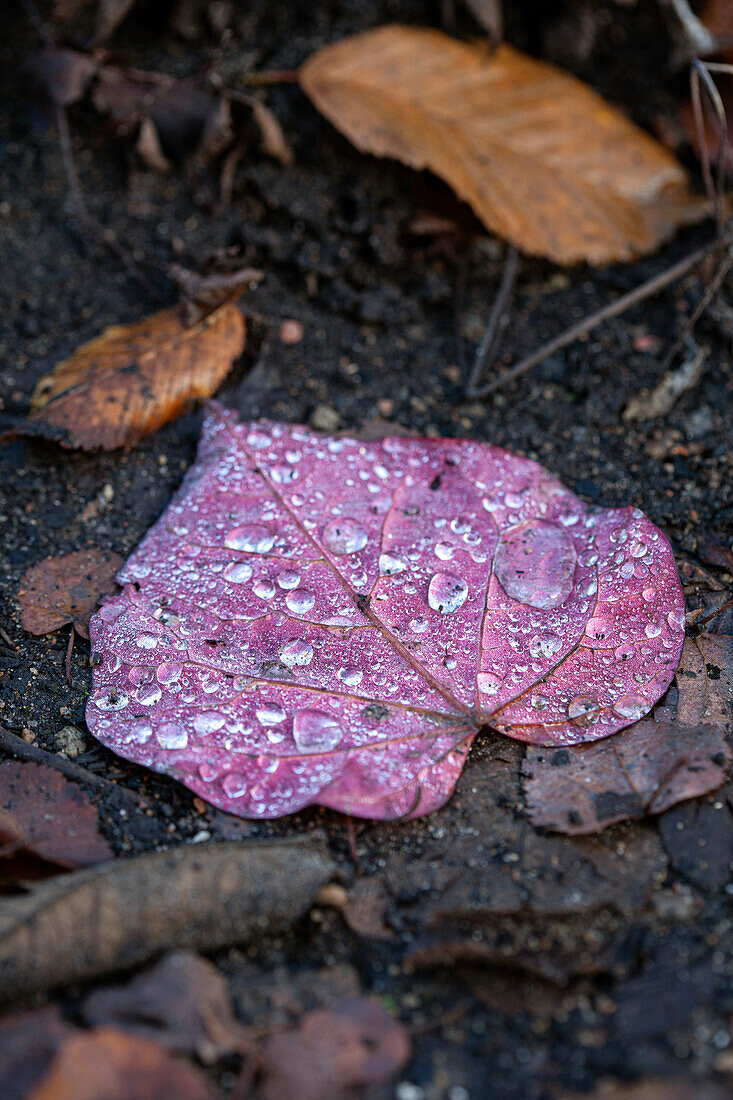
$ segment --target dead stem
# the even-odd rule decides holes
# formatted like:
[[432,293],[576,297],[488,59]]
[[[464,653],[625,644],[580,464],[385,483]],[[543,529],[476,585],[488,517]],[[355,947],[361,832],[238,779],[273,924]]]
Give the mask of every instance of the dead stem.
[[506,255],[505,264],[499,289],[495,298],[485,332],[476,354],[472,370],[465,388],[467,398],[474,398],[481,395],[480,383],[487,363],[495,357],[504,330],[508,320],[507,311],[514,289],[519,268],[519,254],[515,245],[509,245]]

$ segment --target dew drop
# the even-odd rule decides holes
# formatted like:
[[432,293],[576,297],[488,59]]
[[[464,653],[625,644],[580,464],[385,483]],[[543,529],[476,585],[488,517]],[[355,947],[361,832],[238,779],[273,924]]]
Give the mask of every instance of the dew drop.
[[280,588],[288,591],[298,587],[301,580],[300,574],[292,570],[286,570],[279,574],[277,578],[277,583]]
[[508,596],[522,603],[543,609],[555,608],[564,603],[572,592],[576,555],[571,536],[559,527],[547,521],[537,520],[503,535],[497,550],[495,562],[495,574]]
[[222,789],[227,796],[234,798],[242,797],[246,792],[247,788],[245,778],[241,774],[234,772],[229,772],[222,778]]
[[302,709],[295,712],[293,724],[293,736],[299,751],[306,753],[317,753],[329,751],[336,747],[342,740],[344,731],[338,721],[332,716],[324,712],[314,709]]
[[264,704],[256,710],[256,716],[258,720],[262,725],[267,727],[276,725],[284,721],[286,717],[286,712],[282,707],[276,704]]
[[252,567],[245,562],[235,562],[229,564],[225,569],[223,575],[226,580],[234,584],[242,584],[247,582],[252,576]]
[[436,556],[442,561],[447,561],[453,559],[455,552],[455,546],[449,542],[441,541],[436,544],[435,551]]
[[323,532],[323,542],[334,555],[344,555],[353,553],[362,549],[366,546],[368,539],[367,531],[362,525],[353,519],[345,518],[331,521],[325,528]]
[[454,613],[464,604],[468,594],[468,585],[464,579],[454,574],[443,572],[438,572],[433,575],[428,588],[428,605],[434,610],[444,614]]
[[104,690],[95,700],[95,704],[98,709],[109,711],[118,711],[123,709],[129,704],[129,696],[114,688]]
[[156,670],[156,677],[159,683],[165,686],[177,682],[181,678],[183,670],[182,664],[174,662],[163,662]]
[[179,721],[171,720],[162,723],[156,732],[157,739],[161,747],[165,749],[176,749],[185,748],[188,743],[188,734],[183,724]]
[[546,709],[549,705],[549,699],[545,696],[541,694],[534,694],[531,699],[531,705],[533,709],[540,711]]
[[480,672],[477,677],[477,685],[479,692],[483,695],[487,695],[492,696],[497,694],[501,685],[501,680],[493,674],[484,672]]
[[640,719],[648,709],[649,704],[641,695],[630,693],[618,699],[613,705],[613,709],[621,716],[635,721]]
[[152,706],[159,702],[162,697],[162,690],[156,685],[146,685],[139,688],[135,694],[136,701],[141,705],[146,706]]
[[642,599],[646,602],[651,602],[655,599],[656,595],[656,590],[650,586],[642,591]]
[[408,568],[407,563],[400,558],[387,553],[382,553],[379,558],[379,576],[391,576],[402,572]]
[[298,589],[288,593],[285,600],[286,607],[292,612],[296,614],[304,614],[311,610],[315,602],[315,597],[313,593],[305,589]]
[[253,585],[253,591],[255,595],[262,599],[271,599],[275,594],[275,587],[270,581],[260,580]]
[[198,773],[201,779],[205,782],[211,782],[218,778],[219,773],[218,770],[208,763],[203,763],[198,768]]
[[272,442],[271,438],[267,435],[261,432],[253,431],[247,435],[246,440],[249,446],[254,450],[262,450],[269,446]]
[[621,645],[614,650],[614,656],[619,660],[624,662],[631,659],[635,656],[635,645],[627,644],[625,645]]
[[662,626],[658,623],[648,623],[645,627],[645,633],[648,639],[652,639],[658,637],[662,631]]
[[668,613],[667,618],[667,622],[671,630],[679,630],[684,629],[686,622],[684,610],[673,610]]
[[338,674],[339,679],[346,685],[350,687],[356,686],[363,680],[363,672],[354,666],[345,666],[339,669]]
[[142,633],[137,637],[136,642],[137,647],[144,649],[151,649],[156,648],[158,644],[158,640],[157,636],[147,633]]
[[193,726],[196,733],[200,735],[206,735],[215,732],[223,727],[225,723],[225,716],[216,711],[205,711],[196,715],[193,722]]
[[313,647],[308,643],[301,639],[296,639],[286,644],[281,651],[280,656],[280,660],[286,667],[291,668],[295,666],[306,666],[310,664],[314,653]]
[[531,656],[536,658],[541,657],[551,657],[560,650],[562,643],[561,638],[557,634],[550,632],[547,632],[533,636],[530,642],[529,648]]
[[287,465],[277,465],[272,468],[270,472],[273,481],[279,484],[286,484],[296,479],[298,475],[298,471],[291,466]]
[[225,546],[229,548],[244,552],[263,554],[269,552],[274,545],[276,536],[264,524],[246,524],[230,531],[225,540]]
[[607,638],[612,632],[612,623],[600,616],[594,616],[588,620],[585,630],[586,636],[597,641],[601,641]]
[[412,632],[418,634],[422,634],[428,629],[429,623],[427,619],[412,619],[409,623],[409,627]]
[[579,695],[570,700],[568,707],[568,716],[573,723],[581,727],[586,727],[594,723],[598,720],[599,704],[597,699],[588,695]]

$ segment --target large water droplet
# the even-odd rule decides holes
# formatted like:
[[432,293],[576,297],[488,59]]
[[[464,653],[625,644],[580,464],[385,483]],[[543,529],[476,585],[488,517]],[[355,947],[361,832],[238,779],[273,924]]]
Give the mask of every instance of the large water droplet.
[[502,682],[498,677],[490,673],[484,672],[480,672],[477,677],[477,685],[479,692],[483,695],[493,696],[497,694]]
[[277,583],[280,588],[289,591],[299,586],[301,578],[300,574],[292,570],[285,570],[277,576]]
[[152,737],[153,730],[151,723],[146,720],[140,719],[136,719],[127,729],[123,737],[123,743],[128,744],[132,743],[137,744],[144,744]]
[[454,556],[456,547],[452,543],[441,541],[436,544],[435,551],[436,556],[442,561],[451,560]]
[[286,712],[282,707],[277,704],[266,703],[256,710],[256,716],[259,722],[264,726],[271,726],[276,725],[284,721],[286,717]]
[[379,558],[379,572],[380,576],[391,576],[402,572],[408,568],[407,563],[400,558],[387,553],[382,553]]
[[613,705],[613,709],[621,716],[632,720],[638,720],[645,714],[649,707],[648,703],[641,695],[633,693],[629,693],[618,699]]
[[231,583],[236,584],[246,583],[252,577],[252,567],[248,564],[244,562],[235,562],[229,564],[225,569],[223,575],[225,579]]
[[366,546],[368,539],[367,531],[359,522],[348,518],[332,520],[325,528],[323,532],[323,541],[330,551],[336,555],[350,554],[360,550]]
[[157,739],[162,748],[167,749],[176,749],[185,748],[188,743],[188,735],[185,727],[180,721],[170,720],[162,723],[156,732]]
[[315,602],[315,597],[313,593],[305,589],[299,589],[289,592],[285,599],[286,607],[295,614],[304,614],[311,610]]
[[647,638],[652,639],[658,637],[662,631],[662,626],[658,623],[647,623],[645,627],[645,633]]
[[551,632],[547,632],[536,635],[531,639],[529,648],[531,656],[536,657],[551,657],[560,650],[562,643],[561,639],[558,635]]
[[159,683],[163,685],[168,685],[177,682],[181,678],[183,670],[182,664],[174,662],[163,662],[156,670],[156,677]]
[[612,622],[600,616],[594,616],[588,620],[585,630],[586,636],[597,641],[602,641],[609,637],[613,628]]
[[673,610],[668,613],[667,620],[670,629],[675,630],[679,630],[684,629],[686,621],[684,611],[680,610]]
[[246,524],[230,531],[225,540],[225,544],[228,548],[246,552],[263,554],[269,552],[274,545],[276,536],[264,524]]
[[141,633],[136,639],[136,645],[142,649],[151,649],[156,648],[158,644],[158,640],[157,636],[147,633]]
[[319,753],[331,750],[339,744],[343,737],[343,729],[337,720],[332,716],[324,712],[314,709],[302,709],[295,712],[293,724],[293,736],[297,746],[302,753]]
[[223,727],[225,723],[225,717],[221,713],[214,711],[205,711],[196,715],[193,722],[194,729],[198,735],[205,735],[215,732]]
[[222,789],[227,796],[234,798],[242,797],[246,792],[247,788],[245,778],[241,774],[234,772],[229,772],[222,778]]
[[295,666],[304,666],[309,665],[313,657],[314,651],[312,645],[301,639],[296,639],[286,644],[281,651],[280,656],[280,660],[286,667],[291,668]]
[[262,599],[271,599],[275,594],[275,587],[271,582],[264,580],[258,580],[253,586],[253,591],[255,595]]
[[363,680],[363,672],[354,666],[345,666],[339,669],[338,674],[339,679],[345,684],[350,687],[356,686]]
[[599,704],[597,699],[588,695],[578,695],[572,699],[568,705],[568,716],[573,723],[581,727],[586,727],[594,723],[598,720],[599,712]]
[[143,706],[152,706],[159,702],[162,696],[162,691],[157,685],[145,685],[140,687],[135,694],[136,701]]
[[537,520],[504,534],[498,546],[495,562],[495,574],[508,596],[522,603],[544,609],[556,608],[564,603],[572,592],[576,555],[571,536],[559,527],[547,521]]
[[428,604],[434,610],[444,614],[452,613],[458,610],[466,600],[468,593],[468,586],[465,580],[455,574],[444,572],[437,572],[431,579],[428,590]]
[[129,696],[115,688],[110,688],[102,691],[95,699],[95,704],[98,709],[109,711],[118,711],[123,709],[129,704]]

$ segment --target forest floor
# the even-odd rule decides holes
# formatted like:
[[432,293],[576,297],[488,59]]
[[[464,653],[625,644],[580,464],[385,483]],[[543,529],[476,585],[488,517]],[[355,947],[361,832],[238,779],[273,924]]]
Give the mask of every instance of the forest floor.
[[[315,809],[275,822],[236,822],[196,805],[186,788],[122,761],[93,740],[83,720],[91,679],[88,645],[76,642],[68,683],[64,667],[68,631],[38,638],[23,631],[15,598],[22,573],[35,561],[91,545],[128,555],[167,504],[194,455],[202,414],[197,408],[126,452],[80,454],[21,438],[0,448],[1,592],[0,713],[3,728],[143,796],[154,812],[124,815],[104,790],[90,788],[105,836],[118,856],[187,844],[199,837],[282,837],[322,830],[346,890],[362,880],[382,898],[379,935],[362,935],[326,904],[311,910],[288,935],[261,933],[246,946],[214,955],[242,1021],[270,1029],[288,1025],[307,1009],[359,992],[378,997],[402,1019],[413,1037],[413,1058],[398,1082],[372,1089],[371,1097],[425,1100],[537,1098],[593,1089],[604,1079],[669,1078],[715,1083],[732,1076],[733,934],[730,858],[733,841],[733,787],[676,807],[660,817],[612,826],[594,837],[552,837],[533,829],[523,812],[517,745],[495,736],[480,737],[448,805],[426,818],[402,823],[349,823],[339,814]],[[733,527],[730,336],[709,316],[696,332],[706,357],[702,381],[663,418],[628,423],[620,413],[633,394],[658,382],[663,354],[702,294],[693,277],[609,323],[482,402],[462,397],[458,343],[471,358],[501,278],[504,251],[434,177],[361,155],[322,118],[294,83],[265,90],[296,155],[293,166],[281,167],[253,145],[238,167],[230,206],[220,206],[213,171],[157,173],[132,165],[128,150],[101,135],[98,117],[82,105],[71,110],[74,153],[89,210],[123,242],[172,302],[173,294],[157,271],[173,259],[195,269],[218,250],[238,246],[241,261],[264,270],[264,281],[242,301],[250,329],[244,359],[217,396],[247,419],[262,416],[341,431],[380,417],[427,435],[471,437],[535,458],[589,503],[640,506],[672,539],[691,609],[722,603],[731,575],[703,562],[705,546],[730,544]],[[37,45],[21,9],[6,11],[0,71],[0,239],[3,259],[0,382],[4,414],[25,414],[35,382],[57,361],[110,324],[134,320],[159,306],[102,247],[89,240],[72,209],[54,125],[23,82],[21,64]],[[113,45],[140,69],[188,74],[245,57],[251,70],[293,69],[323,43],[389,20],[440,26],[440,5],[414,0],[274,4],[254,0],[239,12],[224,43],[205,26],[190,42],[134,13],[117,33]],[[565,64],[646,127],[676,108],[684,89],[667,71],[668,45],[654,4],[600,6],[608,21],[587,58],[578,58],[561,37],[541,36],[537,4],[514,5],[507,24],[511,42]],[[703,224],[641,262],[600,270],[523,260],[504,347],[516,358],[711,237]],[[461,229],[449,242],[410,234],[410,222],[422,208],[456,219]],[[28,1004],[57,1003],[71,1019],[89,986],[38,995]],[[303,339],[291,345],[278,338],[283,320],[302,323]],[[509,861],[517,896],[509,905],[500,880]],[[209,1071],[226,1090],[233,1080],[231,1065]],[[460,8],[457,31],[479,33]],[[733,617],[727,612],[715,629],[732,633]]]

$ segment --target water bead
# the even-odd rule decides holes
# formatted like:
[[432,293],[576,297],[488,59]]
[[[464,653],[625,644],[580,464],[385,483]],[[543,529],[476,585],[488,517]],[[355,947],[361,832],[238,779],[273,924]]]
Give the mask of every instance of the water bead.
[[273,548],[276,538],[275,534],[263,524],[247,524],[230,530],[225,539],[225,546],[231,549],[250,553],[265,554]]
[[468,594],[468,586],[466,581],[461,577],[451,573],[439,572],[432,576],[428,589],[428,603],[430,608],[443,614],[455,613],[464,603]]
[[363,525],[352,519],[345,518],[333,520],[323,530],[323,542],[332,553],[339,556],[354,553],[364,548],[368,540],[367,532]]
[[314,653],[313,647],[307,642],[298,638],[286,644],[280,652],[280,660],[286,667],[291,668],[297,666],[306,666],[311,663]]
[[285,599],[286,606],[292,613],[301,615],[305,614],[312,609],[315,603],[315,597],[313,593],[304,589],[297,589],[288,593]]
[[293,736],[299,751],[306,753],[317,753],[324,752],[334,749],[342,740],[344,732],[337,719],[321,710],[307,708],[296,711],[293,722]]

